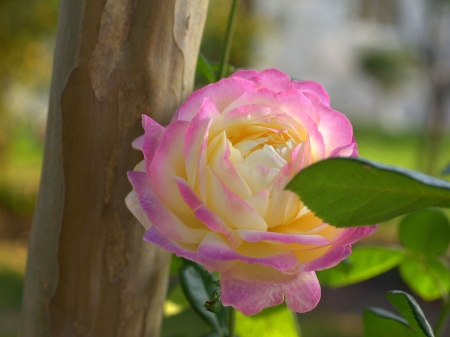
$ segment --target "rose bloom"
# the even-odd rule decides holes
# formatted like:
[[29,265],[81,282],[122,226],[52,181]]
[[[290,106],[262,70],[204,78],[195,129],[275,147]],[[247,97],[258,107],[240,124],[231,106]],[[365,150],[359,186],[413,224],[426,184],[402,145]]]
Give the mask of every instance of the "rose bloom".
[[147,230],[144,239],[180,256],[201,264],[209,271],[220,272],[221,298],[225,307],[230,305],[246,315],[256,314],[263,309],[286,301],[287,306],[297,312],[305,312],[315,308],[320,298],[320,287],[315,271],[333,267],[351,253],[351,244],[372,233],[375,227],[337,228],[325,223],[307,208],[295,193],[284,189],[287,183],[303,168],[322,159],[335,156],[357,156],[357,149],[350,122],[343,114],[330,108],[328,95],[318,83],[307,81],[291,81],[287,75],[275,69],[269,69],[264,71],[240,70],[233,75],[192,93],[175,113],[171,123],[165,128],[147,116],[143,116],[144,135],[134,141],[133,146],[143,152],[145,160],[127,175],[134,189],[126,198],[127,206]]

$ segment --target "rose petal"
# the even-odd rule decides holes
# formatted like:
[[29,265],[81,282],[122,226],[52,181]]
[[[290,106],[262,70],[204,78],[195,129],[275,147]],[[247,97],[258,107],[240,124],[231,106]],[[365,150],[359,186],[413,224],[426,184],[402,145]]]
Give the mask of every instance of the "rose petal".
[[318,126],[318,130],[321,134],[326,148],[325,153],[326,157],[330,156],[330,153],[337,148],[349,145],[353,142],[353,128],[348,119],[345,115],[322,104],[316,95],[308,95],[308,97],[316,108],[317,112],[318,112],[320,121]]
[[247,203],[264,219],[265,219],[267,212],[267,208],[269,200],[270,194],[268,189],[264,189],[259,192],[259,193],[255,194],[250,198],[246,200]]
[[[214,117],[220,113],[212,100],[208,98],[205,98],[197,115],[192,120],[186,131],[183,151],[184,155],[188,180],[191,186],[196,186],[197,178],[199,171],[199,165],[206,166],[206,157],[205,153],[207,148],[208,136],[208,131]],[[203,158],[203,161],[198,159]]]
[[244,93],[227,107],[223,110],[222,114],[226,115],[232,110],[247,105],[257,105],[269,107],[273,109],[278,109],[282,111],[286,114],[296,119],[308,130],[312,126],[317,124],[318,120],[318,115],[315,108],[309,99],[305,95],[294,90],[289,90],[276,93],[264,87],[247,91]]
[[294,311],[301,313],[309,311],[315,308],[320,299],[320,285],[314,272],[306,272],[294,274],[284,274],[272,268],[254,264],[246,264],[241,262],[236,264],[234,267],[221,275],[221,295],[222,303],[226,306],[233,306],[239,311],[246,315],[253,315],[268,307],[274,306],[282,303],[285,299],[288,307]]
[[208,165],[222,181],[226,184],[227,188],[242,199],[251,198],[252,192],[246,182],[237,170],[237,167],[231,162],[234,161],[243,160],[240,158],[233,160],[230,156],[235,158],[240,157],[240,153],[235,153],[237,150],[230,148],[230,143],[226,136],[225,132],[223,132],[215,138],[218,140],[216,145],[211,147],[210,151],[211,153],[208,157]]
[[242,239],[229,227],[227,225],[219,216],[206,206],[203,202],[192,189],[186,181],[178,177],[175,178],[181,195],[188,206],[193,210],[196,217],[201,221],[210,229],[215,232],[221,233],[226,236],[233,248],[237,247],[242,243]]
[[209,260],[204,258],[196,252],[197,245],[183,245],[178,242],[172,240],[160,233],[158,231],[155,227],[151,227],[144,235],[144,239],[148,242],[153,243],[161,247],[166,250],[175,254],[180,257],[183,257],[190,260],[200,264],[208,270],[212,272],[215,271],[224,272],[231,268],[236,262],[218,262]]
[[317,96],[321,103],[327,106],[331,105],[330,104],[330,99],[328,94],[323,87],[323,86],[316,82],[312,81],[292,81],[291,86],[291,88],[299,91],[305,94],[313,94]]
[[128,177],[133,187],[142,208],[146,216],[153,225],[157,228],[160,233],[178,241],[186,243],[197,244],[201,242],[207,233],[207,229],[195,228],[190,228],[184,223],[172,212],[163,204],[154,191],[145,173],[130,171],[132,172],[128,172]]
[[214,210],[219,217],[224,220],[228,226],[235,229],[240,228],[253,229],[265,231],[267,229],[267,225],[261,217],[253,208],[237,195],[230,191],[227,187],[212,170],[211,168],[207,167],[207,172],[208,200],[207,204],[209,208]]
[[144,135],[142,135],[135,139],[132,143],[132,148],[137,150],[141,150],[142,152],[142,148],[144,137]]
[[254,263],[271,267],[281,271],[290,270],[296,267],[299,263],[294,253],[287,251],[273,249],[270,244],[262,243],[264,242],[250,244],[243,242],[237,249],[233,249],[223,236],[214,232],[209,232],[198,247],[198,253],[205,258],[210,260],[223,262],[224,261],[233,261],[237,260],[249,263]]
[[152,224],[145,214],[145,213],[141,207],[137,196],[135,191],[133,190],[126,196],[125,201],[127,207],[130,211],[138,220],[143,226],[147,231],[152,225]]
[[192,216],[192,212],[183,200],[178,192],[178,188],[174,180],[175,175],[187,180],[186,170],[183,155],[184,136],[189,125],[189,122],[180,121],[176,121],[168,125],[164,133],[150,165],[147,164],[147,172],[155,191],[163,202],[172,210],[188,216]]
[[189,96],[184,104],[182,104],[178,112],[178,120],[191,121],[197,113],[205,98],[211,99],[217,107],[219,111],[222,111],[229,105],[247,91],[257,87],[253,82],[237,77],[231,77],[229,78],[225,78],[215,83],[206,86],[194,92]]
[[318,271],[334,267],[351,254],[351,245],[344,246],[338,245],[331,248],[323,255],[304,264],[302,268],[303,271]]
[[266,87],[272,91],[276,92],[280,92],[289,88],[291,80],[289,76],[282,72],[276,69],[267,69],[260,72],[249,70],[240,70],[233,74],[232,77],[239,77],[247,79],[255,83],[259,87]]
[[144,129],[145,133],[142,139],[142,149],[146,163],[147,167],[149,168],[161,139],[165,130],[165,128],[146,115],[142,115],[142,125]]
[[258,242],[262,241],[289,244],[293,244],[291,243],[306,245],[327,245],[331,243],[323,237],[319,235],[288,234],[273,232],[264,232],[251,230],[241,229],[235,230],[239,236],[243,239],[248,242]]

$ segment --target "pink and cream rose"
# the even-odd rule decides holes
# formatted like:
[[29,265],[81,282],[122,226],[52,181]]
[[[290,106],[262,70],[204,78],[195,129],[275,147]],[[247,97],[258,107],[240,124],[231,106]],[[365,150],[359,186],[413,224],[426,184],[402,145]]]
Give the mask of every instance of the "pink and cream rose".
[[129,208],[147,230],[144,239],[160,246],[169,251],[203,265],[207,270],[220,272],[221,298],[224,305],[230,305],[247,315],[255,314],[265,308],[285,302],[295,312],[305,312],[315,308],[320,298],[320,286],[314,271],[332,267],[351,254],[351,244],[372,233],[376,227],[336,228],[324,222],[309,211],[296,194],[284,189],[288,182],[303,168],[325,158],[335,156],[357,156],[357,149],[350,122],[343,114],[330,108],[328,95],[318,83],[307,81],[291,81],[287,75],[274,69],[264,71],[244,70],[192,93],[176,112],[171,123],[165,128],[147,116],[143,116],[144,135],[134,141],[133,146],[143,152],[145,160],[127,175],[134,189],[125,199]]

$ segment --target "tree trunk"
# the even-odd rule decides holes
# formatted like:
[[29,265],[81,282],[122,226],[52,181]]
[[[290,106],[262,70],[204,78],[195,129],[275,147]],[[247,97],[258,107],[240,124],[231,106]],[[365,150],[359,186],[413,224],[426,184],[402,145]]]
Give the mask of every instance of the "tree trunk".
[[142,241],[143,230],[126,208],[124,198],[131,189],[126,177],[126,171],[131,170],[142,158],[141,153],[130,148],[131,141],[143,133],[140,114],[147,114],[162,124],[167,124],[173,112],[192,90],[197,56],[206,14],[207,0],[61,0],[49,110],[43,170],[35,215],[30,235],[22,314],[22,336],[158,336],[167,284],[170,254]]

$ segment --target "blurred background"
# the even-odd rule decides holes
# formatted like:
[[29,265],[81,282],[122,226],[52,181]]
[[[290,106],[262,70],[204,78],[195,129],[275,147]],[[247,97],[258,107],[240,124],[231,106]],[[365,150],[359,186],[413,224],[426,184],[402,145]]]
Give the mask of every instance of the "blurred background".
[[[419,170],[442,178],[441,172],[450,162],[450,0],[240,0],[231,63],[237,67],[261,69],[275,67],[285,72],[295,79],[314,80],[320,82],[330,94],[332,107],[346,114],[352,121],[361,156],[381,162]],[[26,245],[39,183],[48,98],[59,0],[0,0],[0,337],[17,336],[26,254]],[[397,270],[366,282],[336,290],[324,288],[321,302],[315,311],[298,316],[305,337],[346,336],[362,336],[362,312],[366,306],[379,306],[391,310],[384,297],[387,290],[397,289],[409,291],[399,278]],[[220,57],[220,46],[230,6],[230,0],[211,0],[201,51],[209,60],[218,61]],[[362,243],[397,244],[396,223],[394,219]],[[423,303],[427,316],[433,321],[438,309],[438,303]]]

